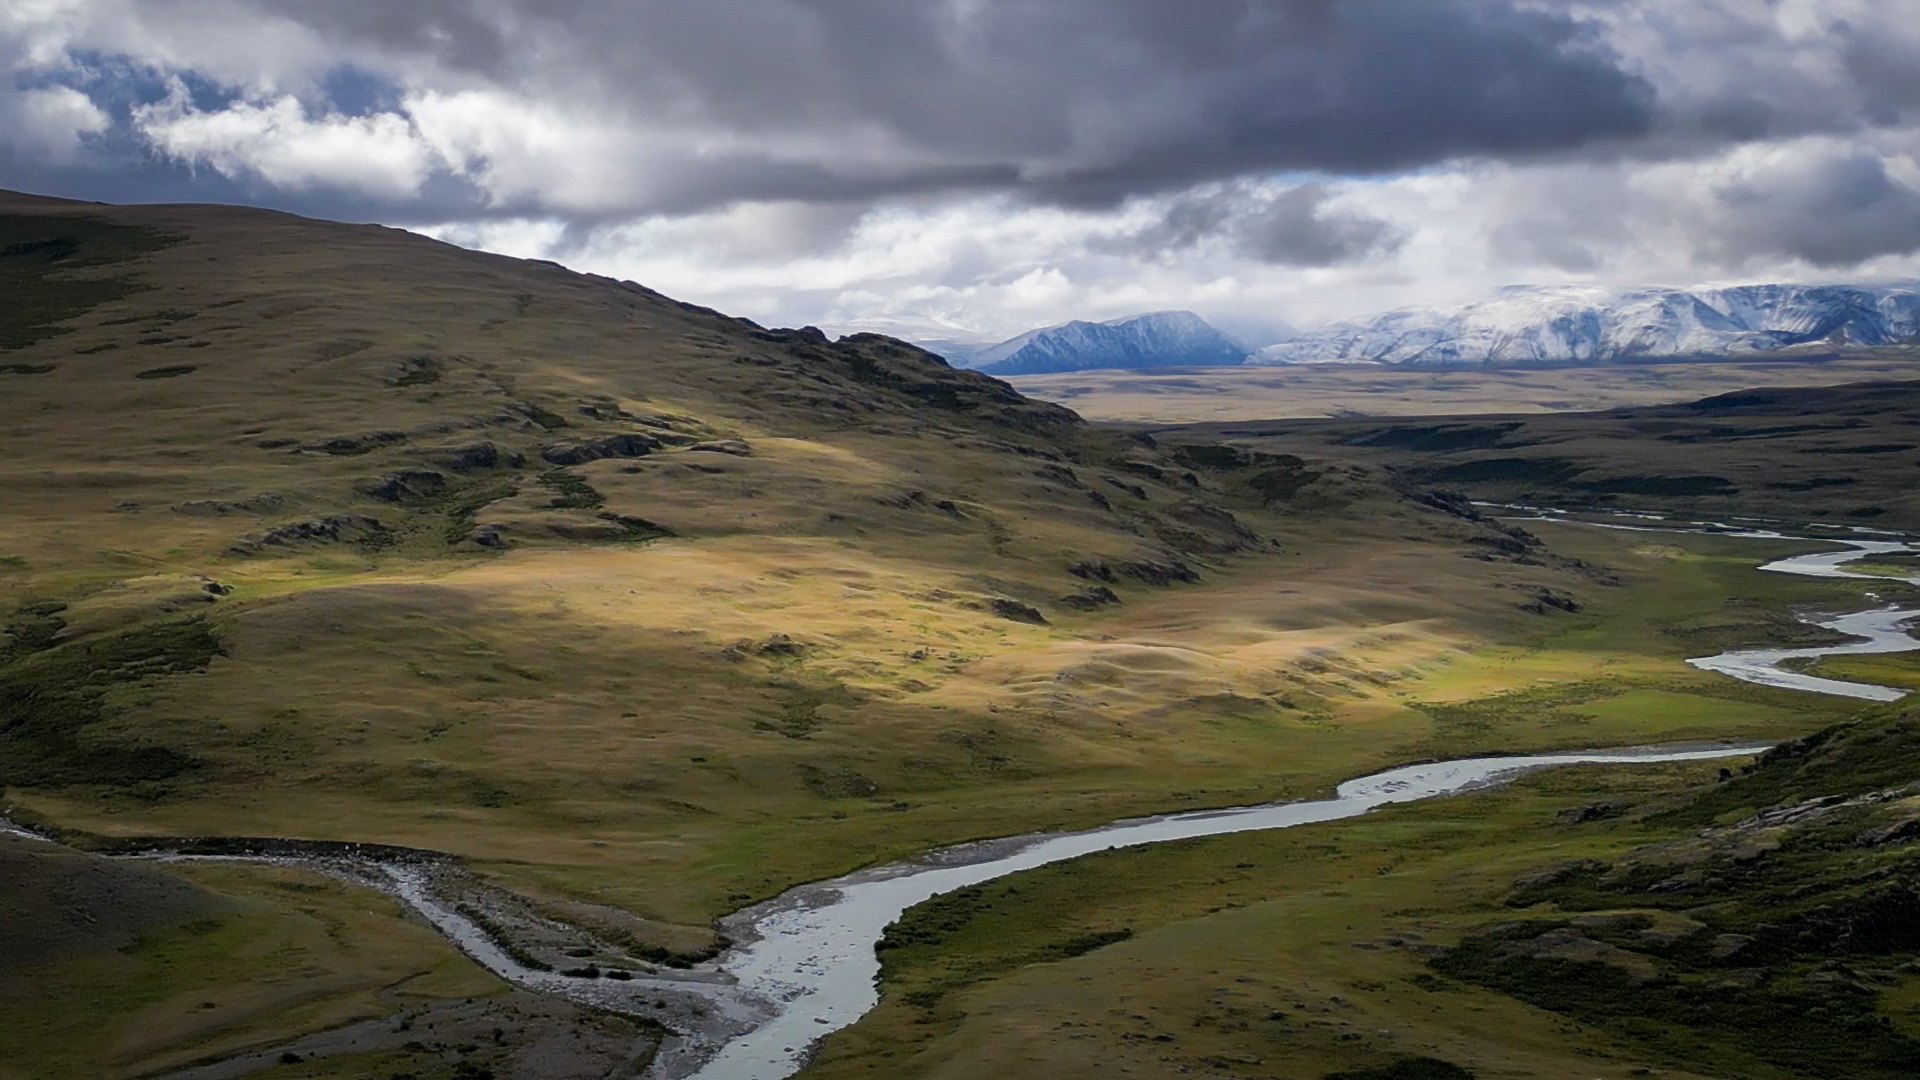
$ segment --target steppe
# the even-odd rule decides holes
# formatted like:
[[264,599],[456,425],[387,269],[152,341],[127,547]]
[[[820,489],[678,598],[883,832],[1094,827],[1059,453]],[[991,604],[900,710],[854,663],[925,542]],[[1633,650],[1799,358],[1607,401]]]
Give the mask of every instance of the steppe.
[[[1496,520],[1399,460],[1319,432],[1096,424],[887,338],[762,328],[625,283],[450,247],[400,231],[219,207],[125,207],[0,197],[0,282],[20,301],[0,310],[0,599],[0,814],[62,843],[0,835],[0,1077],[636,1075],[662,1032],[653,1019],[595,1012],[506,987],[383,894],[296,866],[124,859],[128,851],[299,842],[373,844],[447,854],[474,883],[557,935],[523,947],[646,965],[695,965],[718,948],[714,919],[790,886],[945,844],[1147,813],[1303,797],[1389,763],[1462,754],[1722,738],[1795,739],[1858,715],[1856,704],[1735,683],[1680,662],[1725,647],[1820,640],[1793,612],[1902,594],[1899,582],[1818,582],[1755,573],[1757,563],[1822,543],[1640,534]],[[1518,876],[1567,859],[1610,859],[1693,827],[1683,808],[1724,796],[1712,768],[1578,771],[1340,825],[1115,853],[1031,873],[915,909],[937,929],[890,955],[880,1010],[827,1042],[806,1075],[1216,1075],[1318,1077],[1514,1076],[1720,1075],[1738,1030],[1703,1049],[1598,1013],[1556,1009],[1471,950]],[[1833,1014],[1896,1032],[1877,1069],[1913,1037],[1920,981],[1887,965],[1871,1009]],[[1885,457],[1860,452],[1830,465],[1884,489]],[[1694,444],[1668,443],[1662,472],[1696,472]],[[1791,1075],[1762,1053],[1739,1076]],[[1882,523],[1906,521],[1906,503],[1881,493]]]
[[1226,423],[1275,419],[1584,412],[1628,406],[1680,403],[1747,386],[1810,387],[1910,378],[1920,353],[1911,348],[1832,350],[1813,359],[1653,362],[1609,366],[1530,369],[1407,369],[1381,365],[1325,364],[1272,367],[1257,366],[1100,371],[1016,377],[1008,381],[1026,395],[1068,406],[1089,420],[1154,423]]

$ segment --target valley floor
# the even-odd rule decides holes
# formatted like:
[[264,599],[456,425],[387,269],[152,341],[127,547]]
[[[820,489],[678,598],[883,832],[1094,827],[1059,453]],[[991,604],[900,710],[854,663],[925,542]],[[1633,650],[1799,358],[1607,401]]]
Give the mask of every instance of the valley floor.
[[1683,402],[1747,386],[1827,386],[1855,382],[1909,379],[1914,368],[1914,356],[1892,350],[1848,355],[1821,362],[1696,362],[1557,369],[1445,370],[1402,369],[1381,365],[1319,365],[1091,371],[1016,377],[1011,380],[1023,393],[1069,406],[1089,419],[1160,424],[1233,422],[1322,417],[1561,413]]
[[[1086,643],[1052,642],[1044,632],[969,663],[926,692],[1013,724],[1038,697],[1055,738],[1077,739],[1070,772],[1037,733],[1007,757],[1036,773],[925,786],[908,794],[803,789],[809,809],[760,794],[723,802],[711,791],[667,795],[701,811],[663,824],[618,813],[619,792],[528,793],[448,819],[444,804],[283,792],[264,799],[243,788],[191,790],[147,804],[19,795],[13,812],[102,835],[330,835],[464,851],[484,877],[548,905],[600,901],[642,914],[641,936],[697,949],[708,919],[785,886],[961,839],[1094,823],[1139,812],[1303,797],[1386,763],[1483,751],[1586,747],[1723,737],[1791,738],[1851,714],[1853,704],[1748,686],[1688,669],[1680,660],[1734,645],[1804,638],[1792,609],[1853,606],[1869,583],[1819,582],[1754,572],[1757,562],[1818,544],[1537,526],[1555,554],[1596,568],[1572,611],[1524,612],[1519,588],[1498,608],[1474,604],[1486,562],[1364,545],[1310,554],[1271,581],[1175,591],[1111,619]],[[1270,837],[1226,838],[1086,860],[1002,882],[966,934],[926,959],[892,967],[882,1010],[831,1040],[810,1075],[977,1075],[980,1068],[1168,1074],[1195,1064],[1256,1076],[1312,1075],[1415,1046],[1497,1076],[1550,1075],[1572,1045],[1618,1055],[1621,1076],[1639,1060],[1591,1031],[1570,1044],[1559,1020],[1471,991],[1438,996],[1408,983],[1423,955],[1382,941],[1440,942],[1482,912],[1516,870],[1570,852],[1607,851],[1635,837],[1553,826],[1556,811],[1619,791],[1652,790],[1701,773],[1664,767],[1539,777],[1513,789]],[[381,898],[368,898],[354,928],[307,897],[350,899],[353,888],[293,872],[218,866],[194,876],[252,904],[254,923],[204,923],[140,939],[99,970],[63,962],[58,981],[33,968],[0,979],[14,1023],[0,1062],[34,1062],[24,1076],[142,1074],[164,1063],[289,1044],[300,1029],[414,1013],[475,994],[500,1003],[515,1033],[539,1029],[524,1003]],[[234,1013],[222,1006],[236,954],[293,958],[298,925],[332,926],[332,953],[268,976],[308,1004],[304,1013]],[[410,1041],[340,1057],[305,1043],[298,1076],[382,1075],[369,1069],[450,1068],[463,1044]],[[1063,963],[1031,964],[1060,940],[1124,927],[1136,938]],[[553,583],[560,569],[489,565],[474,572]],[[632,1032],[579,1058],[598,1067],[647,1036]],[[837,737],[831,722],[804,741],[750,729],[746,737],[795,746]],[[1154,724],[1148,703],[1187,701],[1180,723]],[[610,749],[549,743],[526,762]],[[1087,731],[1084,716],[1128,716],[1120,731]],[[63,1035],[92,1025],[123,1034],[96,1042]],[[311,678],[326,679],[328,647],[314,641]],[[748,751],[708,741],[710,764]],[[412,954],[372,944],[404,936]],[[1455,565],[1473,587],[1446,585]]]

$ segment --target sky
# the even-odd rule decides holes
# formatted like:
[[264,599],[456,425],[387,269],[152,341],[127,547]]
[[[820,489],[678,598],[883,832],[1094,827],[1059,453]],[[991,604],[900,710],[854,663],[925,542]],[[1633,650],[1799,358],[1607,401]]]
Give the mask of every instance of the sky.
[[1879,281],[1920,278],[1920,17],[1912,0],[130,0],[7,0],[0,4],[0,187],[111,202],[225,202],[404,227],[460,244],[624,278],[767,324],[879,330],[919,339],[988,340],[1063,321],[1187,308],[1255,335],[1408,305],[1468,303],[1508,284],[1695,285],[1758,281]]

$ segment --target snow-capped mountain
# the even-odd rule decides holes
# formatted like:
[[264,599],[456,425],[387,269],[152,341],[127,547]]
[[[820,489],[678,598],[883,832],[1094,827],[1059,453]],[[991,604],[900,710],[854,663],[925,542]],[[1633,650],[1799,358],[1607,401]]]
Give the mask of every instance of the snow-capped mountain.
[[1103,368],[1137,368],[1181,366],[1236,365],[1244,361],[1249,351],[1190,311],[1166,311],[1098,323],[1079,321],[1033,331],[962,357],[945,354],[949,360],[995,375],[1025,375]]
[[1255,353],[1247,363],[1273,365],[1325,362],[1365,362],[1417,366],[1489,366],[1512,367],[1628,362],[1647,359],[1735,356],[1810,344],[1879,346],[1920,338],[1920,290],[1912,286],[1882,287],[1783,285],[1775,284],[1691,291],[1671,288],[1616,290],[1594,287],[1510,287],[1491,300],[1452,308],[1410,308],[1333,324]]

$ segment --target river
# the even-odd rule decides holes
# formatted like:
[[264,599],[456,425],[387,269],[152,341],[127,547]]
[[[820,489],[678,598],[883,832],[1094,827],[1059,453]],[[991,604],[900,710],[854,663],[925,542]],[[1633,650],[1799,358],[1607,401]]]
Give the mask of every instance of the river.
[[[802,886],[726,918],[721,928],[737,943],[714,962],[683,972],[661,971],[624,980],[589,980],[525,967],[468,916],[436,894],[431,862],[267,856],[264,861],[303,864],[340,873],[395,894],[496,975],[529,989],[659,1017],[674,1029],[648,1073],[656,1080],[780,1080],[798,1071],[817,1040],[858,1020],[878,1003],[876,945],[886,926],[910,907],[940,893],[1102,850],[1248,831],[1279,829],[1352,817],[1389,804],[1445,796],[1500,783],[1536,769],[1581,764],[1689,761],[1752,755],[1764,745],[1728,743],[1475,758],[1400,767],[1340,784],[1334,798],[1125,820],[1087,831],[1030,835],[950,847],[910,860]],[[1820,625],[1867,639],[1862,643],[1800,649],[1741,650],[1687,661],[1695,666],[1758,684],[1875,700],[1895,700],[1903,690],[1817,678],[1778,667],[1783,660],[1920,649],[1902,630],[1920,611],[1890,607],[1819,621]],[[1868,555],[1920,551],[1902,542],[1846,539],[1844,550],[1791,557],[1761,567],[1768,571],[1822,577],[1879,579],[1844,567]],[[1710,530],[1645,522],[1604,527],[1659,532]],[[1713,526],[1710,531],[1768,539],[1807,539],[1769,532]]]
[[[1890,687],[1822,678],[1781,667],[1784,661],[1815,659],[1828,656],[1883,654],[1920,650],[1920,642],[1907,633],[1908,628],[1920,615],[1920,609],[1891,606],[1811,621],[1821,627],[1864,639],[1857,643],[1813,648],[1737,650],[1687,661],[1690,665],[1753,683],[1880,702],[1894,701],[1907,696],[1908,691]],[[1844,565],[1877,554],[1910,554],[1920,550],[1908,544],[1890,541],[1840,540],[1847,550],[1794,556],[1763,565],[1761,570],[1805,576],[1862,580],[1895,580],[1920,585],[1920,574],[1892,577],[1848,571]]]
[[[695,1036],[666,1046],[652,1074],[664,1080],[779,1080],[799,1070],[811,1043],[857,1020],[877,1004],[878,961],[873,949],[886,925],[911,906],[943,892],[1099,850],[1244,831],[1283,828],[1356,816],[1381,805],[1453,794],[1554,765],[1692,760],[1749,754],[1760,748],[1750,745],[1636,750],[1463,760],[1402,768],[1346,782],[1332,799],[1126,821],[1082,833],[1041,835],[951,849],[908,862],[797,888],[772,901],[743,911],[726,921],[727,931],[743,943],[723,956],[718,964],[740,990],[779,1003],[766,1021],[713,1050]],[[1782,660],[1920,649],[1903,629],[1920,611],[1890,607],[1822,620],[1818,625],[1867,639],[1863,643],[1811,648],[1742,650],[1687,661],[1692,665],[1754,683],[1880,701],[1900,699],[1904,690],[1818,678],[1780,668]],[[1844,567],[1870,555],[1920,551],[1896,541],[1843,539],[1844,550],[1797,556],[1768,563],[1762,570],[1819,577],[1875,579]],[[1712,531],[1753,538],[1790,539],[1776,532],[1711,525]],[[1617,527],[1648,531],[1705,531],[1649,523]]]

